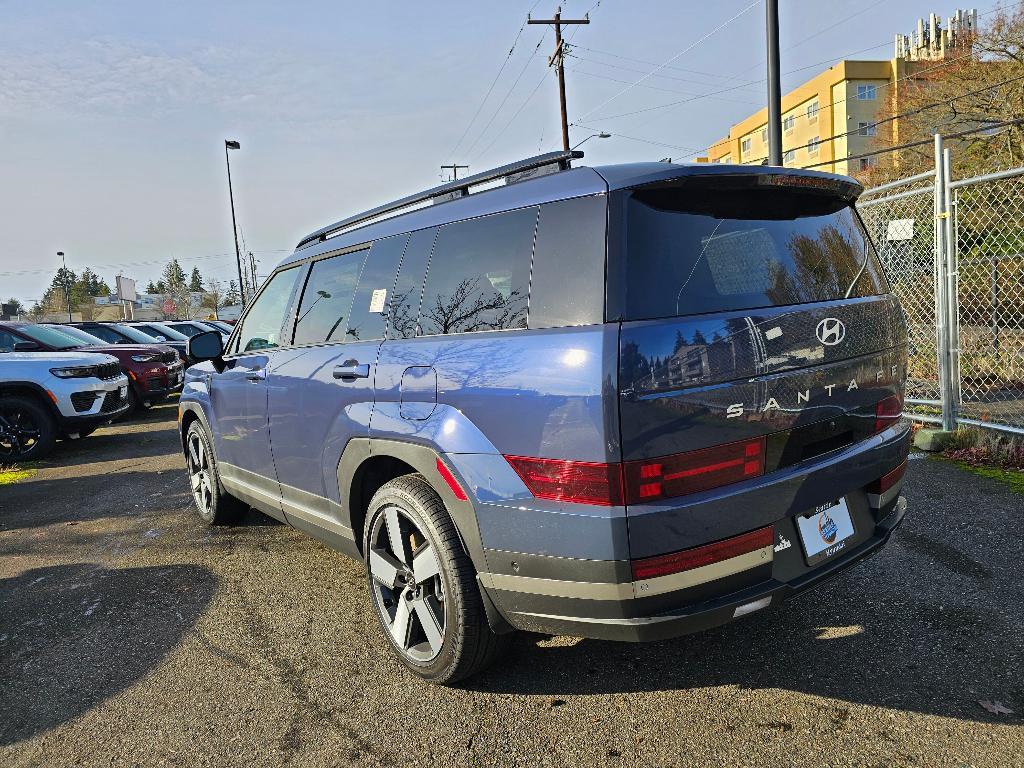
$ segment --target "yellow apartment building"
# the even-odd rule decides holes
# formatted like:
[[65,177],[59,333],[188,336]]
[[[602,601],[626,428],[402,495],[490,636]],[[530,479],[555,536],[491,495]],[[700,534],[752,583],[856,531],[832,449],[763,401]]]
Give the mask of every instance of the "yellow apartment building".
[[[875,133],[884,129],[886,138],[898,143],[899,121],[886,121],[883,127],[875,124],[890,113],[891,105],[900,103],[899,92],[916,72],[935,67],[935,62],[965,43],[976,28],[976,11],[957,11],[944,28],[939,18],[933,13],[927,22],[919,19],[916,33],[911,36],[896,35],[895,59],[879,61],[843,60],[782,96],[783,165],[815,168],[842,174],[855,174],[871,167],[877,158],[846,159],[872,150]],[[728,137],[711,144],[704,162],[758,164],[766,162],[768,155],[766,107],[731,127]]]

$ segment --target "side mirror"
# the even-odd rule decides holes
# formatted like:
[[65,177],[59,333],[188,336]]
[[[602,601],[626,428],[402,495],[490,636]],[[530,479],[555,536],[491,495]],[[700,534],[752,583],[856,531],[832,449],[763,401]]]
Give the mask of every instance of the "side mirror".
[[216,361],[220,360],[224,352],[223,340],[219,332],[209,331],[194,335],[188,339],[186,348],[188,356],[198,362],[207,360]]
[[19,341],[14,343],[13,350],[15,352],[22,352],[39,351],[41,346],[37,343],[32,341]]

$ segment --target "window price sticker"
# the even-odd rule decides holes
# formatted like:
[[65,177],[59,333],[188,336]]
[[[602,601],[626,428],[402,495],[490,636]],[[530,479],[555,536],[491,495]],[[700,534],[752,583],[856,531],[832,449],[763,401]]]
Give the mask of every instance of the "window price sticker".
[[369,313],[383,313],[384,309],[387,291],[386,289],[377,289],[372,291],[369,308]]

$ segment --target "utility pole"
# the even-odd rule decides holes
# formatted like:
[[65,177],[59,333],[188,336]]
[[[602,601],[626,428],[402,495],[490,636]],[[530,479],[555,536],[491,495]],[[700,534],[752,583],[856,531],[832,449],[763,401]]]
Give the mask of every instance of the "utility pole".
[[452,181],[456,181],[458,177],[457,174],[459,169],[469,170],[469,165],[449,164],[451,165],[444,165],[440,166],[442,173],[447,170],[452,170]]
[[767,125],[769,146],[768,165],[781,166],[783,162],[781,116],[781,93],[780,70],[778,0],[766,0],[767,73],[768,91],[767,109],[768,119]]
[[258,285],[256,270],[256,263],[254,257],[253,252],[249,250],[248,254],[251,268],[251,275],[252,295],[255,296]]
[[64,287],[68,312],[69,323],[73,322],[72,313],[72,309],[70,297],[70,290],[64,252],[61,251],[56,254],[62,258],[63,278],[62,282]]
[[240,253],[238,238],[238,234],[233,197],[233,192],[230,168],[229,150],[236,150],[240,149],[240,143],[236,140],[225,140],[225,155],[229,188],[229,196],[231,208],[234,240],[239,278],[239,285],[240,303],[243,310],[245,306],[245,290],[246,286],[243,277],[242,261]]
[[582,19],[562,19],[560,5],[552,19],[540,20],[532,20],[528,14],[527,24],[553,24],[555,28],[555,37],[556,45],[553,53],[548,60],[548,66],[557,66],[563,147],[566,152],[570,150],[567,115],[564,69],[563,62],[566,47],[562,37],[561,30],[562,25],[577,25],[590,23],[588,14]]

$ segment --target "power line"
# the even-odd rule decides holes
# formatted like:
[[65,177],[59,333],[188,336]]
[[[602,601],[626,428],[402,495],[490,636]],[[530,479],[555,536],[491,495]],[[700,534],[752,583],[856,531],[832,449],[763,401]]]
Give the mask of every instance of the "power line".
[[[1010,126],[1024,124],[1024,118],[1017,118],[990,124],[982,127],[962,131],[950,134],[943,134],[943,139],[948,140],[960,138],[971,135]],[[843,158],[847,161],[871,157],[899,150],[906,149],[933,143],[934,138],[930,137],[927,139],[919,140]],[[810,169],[830,164],[836,161],[827,161],[801,167],[805,169]]]
[[[235,253],[221,253],[200,256],[184,257],[174,257],[131,262],[111,263],[89,263],[84,265],[90,268],[117,268],[122,267],[145,266],[156,264],[166,264],[173,258],[177,259],[181,263],[189,263],[200,261],[219,259],[235,259]],[[34,270],[21,270],[0,272],[0,276],[20,276],[53,273],[54,269],[36,269]],[[278,249],[274,250],[255,251],[255,253],[263,254],[292,253],[292,249]],[[77,263],[82,263],[82,259],[76,259]]]
[[[873,127],[927,111],[942,106],[951,104],[960,99],[1000,87],[1009,83],[1024,80],[1024,75],[1019,75],[987,86],[960,94],[952,97],[884,118],[870,124]],[[786,151],[795,151],[808,148],[858,134],[862,128],[858,128],[846,132],[829,136],[812,143],[787,148]],[[854,158],[837,158],[830,161],[825,161],[814,166],[801,166],[810,167],[839,162]],[[757,164],[766,159],[766,157],[762,157],[745,164]],[[992,126],[988,126],[982,130],[987,129]]]
[[[588,57],[579,56],[577,53],[567,54],[573,58],[579,61],[623,71],[638,74],[644,74],[645,70],[629,67],[619,64],[615,64]],[[722,83],[709,83],[698,80],[659,73],[653,77],[697,85],[705,87],[720,87]],[[639,87],[645,87],[644,84]]]
[[[582,69],[577,66],[569,70],[575,73],[594,78],[617,83],[628,83],[629,81],[624,80],[597,73],[590,72]],[[645,84],[638,86],[639,87],[673,94],[690,96],[699,95],[689,92]],[[751,103],[749,99],[742,101],[738,99],[731,99],[712,96],[707,98],[723,101],[747,105]],[[583,127],[581,124],[576,127]]]
[[[702,150],[696,150],[692,147],[679,145],[651,140],[619,133],[607,132],[611,136],[615,137],[661,147],[698,152]],[[585,130],[599,131],[599,129],[584,125],[578,125],[576,126]]]
[[[458,141],[449,154],[449,157],[454,157],[455,153],[462,144],[483,108],[489,98],[512,56],[523,32],[526,26],[525,20],[521,25],[509,50],[498,71],[477,108]],[[535,0],[527,14],[531,12],[540,4],[541,0]]]
[[748,12],[759,4],[760,0],[755,0],[739,12],[701,37],[686,48],[673,56],[665,62],[659,65],[638,80],[607,99],[592,109],[580,116],[579,120],[585,120],[595,112],[614,100],[620,97],[634,87],[655,74],[711,37]]
[[[970,51],[962,56],[944,60],[939,64],[907,75],[897,79],[876,85],[876,91],[893,86],[905,80],[918,79],[920,76],[964,60],[971,58],[972,54]],[[830,108],[830,109],[851,99],[856,99],[858,97],[847,97],[830,102],[825,108]],[[730,143],[733,139],[727,138],[709,146],[708,151],[722,145]],[[808,118],[807,113],[792,115],[793,119],[800,118]]]
[[483,127],[466,151],[467,156],[471,155],[474,149],[486,133],[506,104],[524,74],[532,61],[533,61],[548,35],[548,31],[546,29],[537,44],[529,55],[512,85],[505,94],[505,98],[498,104],[498,108]]

